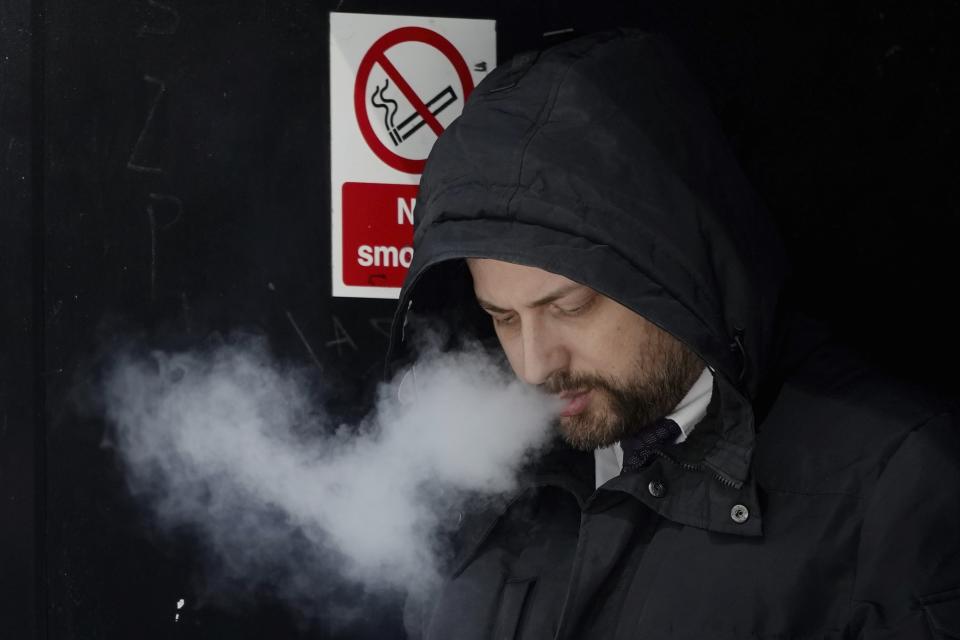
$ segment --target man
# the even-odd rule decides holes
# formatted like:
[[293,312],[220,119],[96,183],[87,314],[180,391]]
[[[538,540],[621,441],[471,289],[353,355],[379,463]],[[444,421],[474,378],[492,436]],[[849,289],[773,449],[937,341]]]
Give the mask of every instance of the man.
[[460,119],[437,141],[424,174],[416,212],[415,258],[401,296],[393,343],[397,352],[409,313],[441,317],[460,330],[495,336],[517,376],[564,399],[557,425],[565,443],[543,459],[508,503],[465,518],[447,580],[434,598],[407,608],[410,635],[428,638],[676,638],[681,639],[960,638],[960,438],[952,417],[932,402],[873,372],[790,313],[783,294],[787,270],[774,226],[744,179],[696,89],[662,40],[641,33],[613,32],[575,40],[504,64],[477,88]]

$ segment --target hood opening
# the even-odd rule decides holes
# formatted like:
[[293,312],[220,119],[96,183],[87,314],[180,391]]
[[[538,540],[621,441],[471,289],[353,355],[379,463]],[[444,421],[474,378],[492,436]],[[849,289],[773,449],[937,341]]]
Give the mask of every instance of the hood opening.
[[408,349],[404,326],[413,331],[410,318],[433,318],[451,329],[451,347],[464,334],[496,346],[490,322],[476,304],[464,257],[484,257],[538,267],[581,283],[626,306],[686,344],[716,372],[719,381],[721,436],[707,457],[734,478],[746,475],[754,439],[754,402],[775,361],[782,308],[781,290],[788,268],[775,224],[741,172],[696,83],[690,78],[671,46],[660,37],[634,31],[616,31],[577,38],[493,71],[472,93],[464,111],[434,145],[423,175],[416,210],[415,252],[392,329],[390,359],[403,358]]
[[417,279],[415,288],[405,288],[400,300],[401,304],[394,319],[386,365],[386,378],[390,378],[399,370],[409,365],[416,358],[418,345],[424,338],[439,339],[441,351],[455,350],[470,344],[478,343],[494,354],[500,347],[489,318],[476,303],[470,275],[464,258],[446,260],[421,270]]

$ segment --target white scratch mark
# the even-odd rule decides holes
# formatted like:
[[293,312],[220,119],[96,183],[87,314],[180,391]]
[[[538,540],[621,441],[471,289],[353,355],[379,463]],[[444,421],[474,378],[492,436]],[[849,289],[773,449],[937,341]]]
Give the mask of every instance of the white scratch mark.
[[301,341],[305,347],[312,360],[317,368],[322,370],[322,366],[309,343],[289,310],[285,310],[286,316],[298,335]]
[[162,173],[162,169],[159,167],[148,166],[139,164],[134,161],[151,123],[154,117],[157,105],[165,93],[166,89],[164,82],[152,76],[144,75],[145,81],[159,85],[159,89],[150,108],[145,122],[132,151],[127,163],[127,168],[134,171],[153,173]]
[[144,34],[164,35],[171,35],[175,34],[180,22],[180,16],[177,10],[170,6],[161,3],[155,0],[148,0],[149,4],[166,12],[172,17],[171,24],[164,28],[151,27],[147,24],[143,25],[138,32],[138,36],[142,37]]
[[167,223],[162,226],[160,230],[164,231],[171,227],[178,222],[179,222],[183,214],[183,204],[181,199],[176,196],[170,194],[150,193],[148,197],[155,202],[172,202],[176,207],[176,215]]
[[360,350],[337,316],[333,316],[332,320],[333,322],[335,336],[333,340],[327,341],[326,345],[327,347],[336,346],[338,354],[342,354],[341,345],[346,344],[351,347],[355,352]]

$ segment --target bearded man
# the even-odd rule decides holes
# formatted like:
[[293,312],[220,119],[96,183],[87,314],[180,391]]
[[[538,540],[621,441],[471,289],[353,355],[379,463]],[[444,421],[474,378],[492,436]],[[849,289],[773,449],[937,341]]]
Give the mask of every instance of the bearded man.
[[456,558],[435,598],[409,605],[406,620],[412,638],[755,639],[960,638],[960,440],[954,418],[936,402],[872,371],[791,311],[784,295],[787,267],[774,225],[738,168],[699,92],[663,40],[643,33],[617,31],[586,37],[516,59],[494,71],[473,93],[462,116],[438,139],[424,173],[416,211],[415,257],[401,296],[392,340],[394,353],[402,352],[409,312],[445,319],[459,330],[495,337],[516,375],[563,400],[557,423],[564,442],[539,462],[510,502],[464,518]]

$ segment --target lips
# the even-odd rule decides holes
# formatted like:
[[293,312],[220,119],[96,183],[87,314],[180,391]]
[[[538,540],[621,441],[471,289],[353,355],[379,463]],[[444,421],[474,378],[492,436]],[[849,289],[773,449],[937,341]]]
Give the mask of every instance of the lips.
[[585,410],[589,403],[591,392],[589,389],[582,391],[566,391],[558,395],[565,403],[560,413],[560,417],[568,417],[577,415]]

